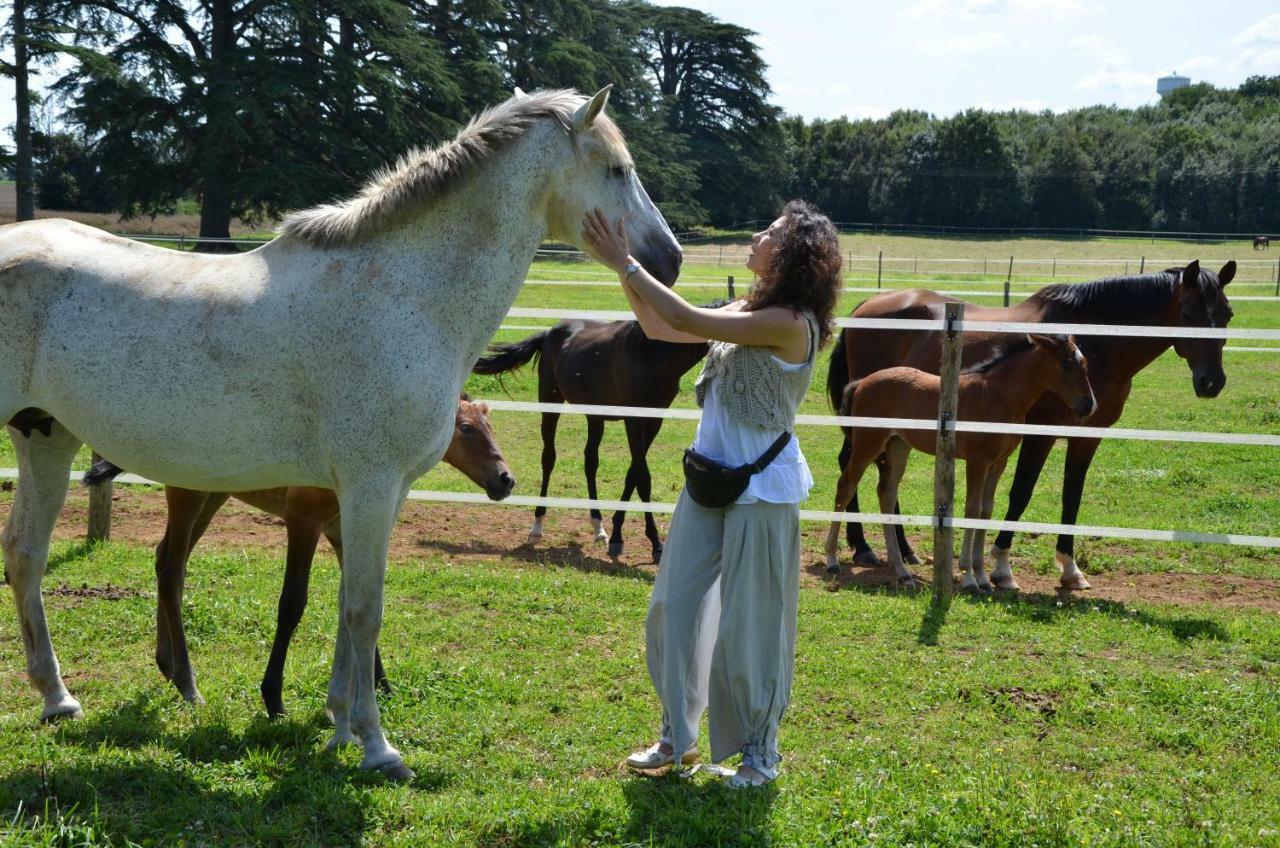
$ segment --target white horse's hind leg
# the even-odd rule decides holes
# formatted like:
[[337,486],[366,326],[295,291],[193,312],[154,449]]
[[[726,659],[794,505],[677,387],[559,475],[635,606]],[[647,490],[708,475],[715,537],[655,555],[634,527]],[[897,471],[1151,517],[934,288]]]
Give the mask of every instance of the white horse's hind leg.
[[345,617],[341,612],[345,607],[345,568],[340,575],[338,604],[339,614],[333,664],[326,702],[326,713],[335,727],[335,735],[325,747],[332,751],[358,741],[350,726],[350,707],[352,688],[351,644]]
[[[395,780],[410,779],[414,774],[404,763],[400,753],[388,743],[381,729],[378,707],[375,698],[374,653],[383,617],[383,596],[389,538],[406,488],[402,480],[382,477],[359,480],[342,486],[339,495],[344,557],[340,637],[349,640],[349,676],[341,666],[339,651],[335,651],[334,677],[330,690],[330,710],[336,723],[344,713],[349,716],[351,731],[360,739],[364,752],[361,768],[378,770]],[[340,680],[345,674],[350,686],[343,687]]]
[[12,509],[2,537],[6,574],[14,594],[25,652],[29,679],[45,700],[40,719],[82,716],[81,706],[70,694],[63,683],[49,633],[41,595],[41,582],[47,566],[50,538],[56,519],[67,494],[70,467],[80,442],[55,421],[50,437],[34,431],[26,438],[13,428],[8,429],[18,458],[19,481]]

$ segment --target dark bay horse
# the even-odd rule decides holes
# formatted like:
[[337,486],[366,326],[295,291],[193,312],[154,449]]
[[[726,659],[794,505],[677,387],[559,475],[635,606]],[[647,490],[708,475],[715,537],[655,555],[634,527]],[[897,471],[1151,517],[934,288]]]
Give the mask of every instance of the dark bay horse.
[[1269,249],[1270,238],[1267,236],[1258,236],[1253,239],[1253,250],[1265,250]]
[[[278,604],[276,633],[260,690],[269,715],[283,715],[282,675],[289,644],[306,606],[311,565],[321,534],[328,539],[341,565],[343,551],[338,499],[332,490],[309,487],[287,487],[235,493],[210,493],[167,486],[165,491],[168,511],[166,531],[155,552],[158,594],[156,663],[164,676],[173,683],[187,702],[202,703],[188,651],[181,613],[186,564],[193,549],[222,505],[231,496],[285,520],[288,542],[285,577]],[[451,441],[443,459],[485,490],[491,500],[500,501],[508,496],[516,484],[489,425],[487,407],[464,396],[460,399]],[[122,469],[103,459],[85,477],[86,484],[97,484],[118,475]],[[375,647],[375,678],[384,689],[388,686],[379,655]]]
[[[603,322],[588,320],[567,320],[516,343],[491,345],[491,353],[481,358],[472,370],[478,374],[499,375],[538,359],[538,398],[540,403],[570,403],[667,408],[677,395],[681,377],[707,355],[707,343],[675,343],[648,339],[636,321]],[[623,419],[631,457],[621,500],[628,501],[634,490],[644,502],[651,499],[651,478],[646,455],[662,425],[661,418],[631,418],[620,416],[587,416],[587,439],[583,458],[589,498],[597,499],[596,476],[605,421]],[[543,445],[541,495],[545,498],[556,457],[555,436],[560,413],[542,413],[541,432]],[[655,564],[661,559],[662,545],[652,513],[645,512],[645,530]],[[614,516],[608,551],[614,557],[623,551],[622,525],[625,513],[619,510]],[[546,507],[538,506],[528,541],[540,540]],[[590,510],[597,541],[606,540],[600,510]]]
[[[1217,273],[1201,269],[1198,262],[1162,273],[1104,279],[1088,283],[1051,285],[1041,289],[1023,302],[1004,309],[967,304],[965,320],[1149,325],[1172,327],[1224,327],[1234,315],[1223,290],[1236,274],[1236,262],[1230,261]],[[1098,404],[1092,416],[1080,423],[1056,395],[1044,394],[1027,415],[1028,424],[1109,427],[1121,417],[1135,375],[1171,347],[1188,363],[1196,396],[1215,398],[1227,382],[1222,363],[1223,339],[1184,339],[1083,335],[1076,340],[1090,365],[1090,377]],[[840,336],[832,356],[827,388],[834,408],[838,408],[841,392],[850,380],[861,378],[883,368],[905,365],[936,373],[940,364],[941,333],[909,330],[847,328]],[[925,289],[880,294],[864,302],[853,313],[855,317],[941,319],[945,303],[956,301]],[[1057,437],[1026,436],[1021,445],[1005,521],[1019,520]],[[1076,524],[1086,475],[1101,440],[1074,436],[1068,439],[1062,498],[1061,524]],[[1055,559],[1062,569],[1061,586],[1081,590],[1089,585],[1074,559],[1074,537],[1064,533],[1058,537]],[[1018,589],[1008,563],[1013,531],[1000,531],[991,551],[997,563],[991,577],[998,588]],[[987,359],[1003,334],[965,332],[961,363],[967,366]],[[850,523],[847,534],[857,562],[876,562],[859,525]],[[839,460],[843,468],[849,451],[847,439]],[[857,511],[856,492],[847,509]],[[904,556],[910,551],[899,529]]]
[[[1070,337],[1055,335],[1031,335],[1007,339],[990,360],[964,371],[959,377],[957,419],[1020,424],[1041,395],[1052,392],[1078,419],[1087,418],[1097,406],[1088,377],[1086,360]],[[853,428],[850,454],[838,483],[835,501],[837,511],[850,499],[867,467],[883,453],[878,490],[881,511],[888,514],[896,508],[899,486],[912,448],[934,455],[936,447],[936,432],[923,429]],[[898,367],[879,370],[864,379],[852,381],[845,390],[839,413],[862,417],[931,418],[938,413],[941,377],[914,368]],[[956,457],[966,462],[965,518],[990,519],[995,488],[1021,438],[1014,434],[964,432],[955,434]],[[989,592],[994,588],[984,573],[983,550],[985,530],[965,529],[960,561],[963,590]],[[888,558],[901,584],[917,588],[916,578],[906,569],[892,525],[884,525]],[[828,567],[837,567],[838,522],[832,522],[825,545]]]

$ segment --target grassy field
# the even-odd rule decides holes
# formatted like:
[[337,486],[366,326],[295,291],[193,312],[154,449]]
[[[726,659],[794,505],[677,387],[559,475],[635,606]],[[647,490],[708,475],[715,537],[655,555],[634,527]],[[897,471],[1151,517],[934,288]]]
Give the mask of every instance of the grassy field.
[[322,562],[315,571],[314,603],[295,640],[285,693],[292,714],[276,723],[263,719],[255,690],[270,636],[278,562],[248,551],[202,552],[192,562],[187,603],[192,646],[208,707],[186,709],[160,679],[148,657],[153,618],[150,553],[118,544],[89,549],[60,545],[51,582],[116,587],[115,601],[65,589],[48,598],[66,674],[88,711],[86,720],[46,728],[35,724],[36,701],[22,677],[20,644],[10,634],[0,644],[0,723],[0,845],[435,845],[492,846],[913,845],[917,846],[1280,845],[1280,620],[1270,614],[1120,605],[1086,600],[957,601],[945,615],[931,614],[925,599],[855,591],[802,593],[795,702],[781,732],[785,773],[774,789],[732,795],[707,777],[646,779],[621,772],[621,757],[652,737],[657,707],[643,671],[643,613],[649,585],[645,573],[606,575],[500,559],[481,569],[436,554],[397,564],[389,571],[385,655],[397,691],[382,701],[384,725],[419,777],[403,787],[357,772],[355,752],[327,755],[322,705],[334,619],[335,569]]
[[[94,548],[59,542],[45,586],[52,630],[68,684],[87,709],[85,721],[38,727],[38,701],[25,679],[12,605],[0,618],[0,765],[0,846],[17,845],[799,845],[1280,845],[1280,618],[1249,610],[1036,595],[956,603],[940,612],[921,597],[855,590],[802,592],[796,689],[782,735],[785,775],[773,789],[735,796],[705,777],[638,779],[617,768],[624,755],[652,737],[657,707],[644,672],[642,624],[652,571],[624,568],[607,573],[502,553],[470,558],[426,547],[389,570],[385,657],[397,691],[382,701],[384,725],[419,777],[409,786],[390,786],[355,769],[356,753],[326,754],[322,707],[335,618],[336,578],[328,561],[316,565],[311,608],[295,640],[284,694],[292,715],[274,723],[262,718],[256,687],[270,643],[280,568],[277,550],[202,548],[191,563],[185,614],[206,708],[184,708],[151,662],[154,605],[151,550],[127,541]],[[1092,524],[1274,535],[1280,530],[1280,459],[1274,449],[1107,441],[1092,469],[1080,520]],[[1187,366],[1170,351],[1139,376],[1120,426],[1280,434],[1280,354],[1227,352],[1227,389],[1212,402],[1194,398]],[[1169,571],[1280,580],[1280,558],[1274,550],[1085,539],[1076,548],[1096,584]],[[536,494],[541,445],[531,415],[494,412],[495,429],[525,494]],[[657,500],[673,501],[680,483],[677,456],[693,435],[692,423],[668,421],[650,455]],[[594,287],[525,286],[522,306],[625,309],[615,283]],[[830,508],[839,436],[833,428],[805,427],[798,434],[819,483],[807,507]],[[584,497],[581,466],[584,420],[565,415],[551,495]],[[618,496],[628,457],[620,425],[610,425],[602,451],[601,498]],[[1052,458],[1025,519],[1057,522],[1062,448]],[[496,379],[472,377],[467,387],[477,397],[535,399],[532,372]],[[917,455],[904,484],[903,508],[922,513],[930,505],[931,463]],[[1053,538],[1018,538],[1014,570],[1050,574]],[[1240,302],[1233,327],[1280,327],[1280,303]],[[460,474],[439,468],[416,483],[418,488],[469,490]],[[532,276],[550,280],[597,269],[577,263],[537,263]],[[803,412],[824,413],[825,355]],[[805,531],[805,567],[818,563],[821,527]],[[723,275],[729,269],[691,264],[685,280]],[[627,543],[643,548],[640,523],[632,518]],[[527,511],[489,511],[523,527]],[[676,406],[693,406],[690,373]],[[546,548],[568,544],[550,525]],[[711,299],[718,291],[689,288],[691,299]],[[851,292],[840,306],[844,314],[865,295]],[[928,535],[912,533],[918,547],[928,554]],[[529,331],[505,330],[498,338],[513,341]],[[6,441],[0,464],[14,464]]]

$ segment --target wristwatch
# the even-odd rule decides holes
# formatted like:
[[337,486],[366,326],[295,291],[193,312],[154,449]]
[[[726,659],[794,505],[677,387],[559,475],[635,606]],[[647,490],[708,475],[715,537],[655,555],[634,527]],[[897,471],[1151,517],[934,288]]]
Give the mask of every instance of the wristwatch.
[[630,276],[641,269],[643,267],[636,261],[629,261],[623,270],[623,280],[629,280]]

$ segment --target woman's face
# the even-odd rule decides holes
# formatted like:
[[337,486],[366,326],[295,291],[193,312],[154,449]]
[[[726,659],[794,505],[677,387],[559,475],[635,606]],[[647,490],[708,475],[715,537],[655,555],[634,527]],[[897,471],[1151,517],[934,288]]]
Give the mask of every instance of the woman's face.
[[762,276],[766,275],[772,264],[777,242],[776,240],[786,222],[785,215],[775,220],[766,230],[756,233],[752,238],[751,250],[745,266],[757,276]]

